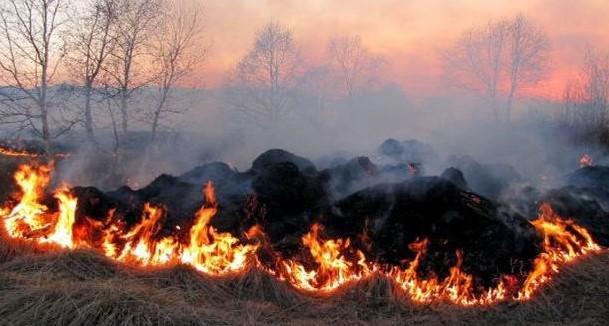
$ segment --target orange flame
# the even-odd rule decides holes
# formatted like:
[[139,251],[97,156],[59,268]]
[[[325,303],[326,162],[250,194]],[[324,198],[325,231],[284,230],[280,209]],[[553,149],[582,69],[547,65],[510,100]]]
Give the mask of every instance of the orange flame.
[[360,250],[356,251],[357,261],[350,260],[346,256],[350,249],[350,243],[349,239],[321,240],[319,234],[324,228],[319,224],[313,224],[309,233],[303,236],[302,241],[303,245],[307,247],[317,266],[316,270],[308,270],[300,263],[293,260],[289,260],[281,261],[277,275],[282,279],[286,280],[294,286],[302,290],[328,292],[334,290],[343,285],[363,278],[372,272],[367,263],[364,255]]
[[206,203],[197,213],[195,218],[195,222],[190,231],[190,240],[188,246],[185,247],[181,253],[180,262],[188,264],[203,272],[213,274],[222,274],[228,272],[238,271],[246,267],[248,257],[257,251],[257,245],[245,245],[239,244],[239,239],[235,238],[229,233],[221,233],[216,231],[210,224],[211,219],[217,214],[217,206],[214,189],[211,182],[204,187],[204,192]]
[[[0,155],[4,156],[15,157],[27,158],[31,159],[35,159],[45,156],[41,153],[31,152],[26,150],[20,149],[15,149],[8,147],[0,146]],[[68,153],[53,153],[51,156],[58,159],[70,157],[71,155]]]
[[47,213],[48,208],[40,202],[44,194],[44,191],[50,180],[50,174],[51,168],[45,165],[37,166],[21,165],[13,177],[21,190],[20,198],[20,202],[11,210],[9,215],[4,217],[4,225],[9,235],[14,238],[22,238],[29,237],[30,234],[49,228],[50,222]]
[[[171,237],[164,238],[159,241],[155,241],[154,237],[159,231],[161,224],[159,223],[164,213],[162,208],[148,204],[145,204],[141,222],[125,234],[119,237],[126,242],[118,257],[114,256],[118,252],[114,249],[106,252],[106,254],[113,254],[111,257],[124,262],[129,262],[144,265],[163,265],[168,263],[173,258],[178,247],[178,242]],[[111,243],[109,243],[110,248],[117,248]]]
[[506,296],[506,290],[503,281],[500,281],[498,285],[494,288],[489,289],[482,295],[476,295],[473,283],[473,277],[461,270],[462,259],[462,255],[461,251],[457,251],[456,255],[457,259],[456,265],[450,268],[450,275],[442,281],[434,277],[427,279],[420,279],[417,272],[420,263],[427,250],[428,240],[424,240],[411,244],[410,249],[416,252],[416,256],[406,269],[402,270],[395,268],[391,270],[390,274],[398,286],[409,296],[412,301],[420,303],[430,303],[434,301],[447,301],[461,305],[482,305],[504,300]]
[[582,227],[577,225],[570,219],[564,220],[554,212],[551,206],[544,202],[540,207],[540,213],[538,218],[532,223],[535,227],[544,237],[543,246],[543,252],[535,259],[533,271],[528,276],[524,283],[523,287],[516,297],[520,300],[530,299],[535,290],[551,279],[552,274],[558,273],[560,265],[571,261],[578,257],[588,253],[600,251],[601,248],[593,241],[587,230]]
[[21,157],[36,158],[41,156],[40,154],[36,153],[29,152],[24,150],[18,150],[6,147],[0,146],[0,155],[15,157]]
[[73,235],[73,227],[76,218],[77,200],[69,191],[66,186],[55,194],[55,198],[59,201],[59,210],[58,217],[51,233],[45,241],[53,243],[65,248],[74,248]]
[[527,276],[501,275],[493,288],[477,288],[474,276],[462,271],[463,252],[456,251],[456,262],[444,279],[433,276],[425,278],[419,275],[420,265],[427,252],[429,242],[426,238],[408,245],[416,255],[404,268],[383,266],[368,261],[362,251],[352,247],[350,239],[322,239],[323,225],[313,224],[309,232],[302,237],[302,245],[310,259],[282,258],[278,254],[272,267],[264,267],[257,259],[256,253],[266,237],[261,227],[256,225],[245,234],[250,241],[257,240],[259,244],[244,243],[229,233],[218,232],[210,223],[219,210],[213,186],[210,182],[204,188],[205,203],[197,213],[186,239],[182,241],[175,235],[162,236],[164,212],[162,207],[145,204],[140,222],[129,229],[115,214],[114,210],[109,211],[105,221],[97,221],[84,216],[82,221],[76,221],[77,199],[64,185],[53,195],[58,204],[57,212],[50,212],[48,207],[41,203],[50,179],[51,166],[23,166],[15,173],[15,180],[20,189],[19,201],[12,209],[7,207],[0,208],[0,216],[10,237],[30,240],[35,243],[51,244],[68,249],[85,247],[97,249],[108,257],[122,262],[143,266],[163,266],[173,263],[187,264],[206,274],[215,275],[241,271],[254,262],[279,279],[287,282],[295,288],[309,292],[330,293],[345,285],[379,273],[392,280],[405,296],[417,303],[429,303],[443,301],[465,306],[490,304],[510,299],[521,301],[528,300],[559,271],[561,266],[581,256],[601,250],[585,228],[557,215],[548,204],[541,204],[538,218],[530,222],[543,237],[542,252],[533,262],[533,267]]

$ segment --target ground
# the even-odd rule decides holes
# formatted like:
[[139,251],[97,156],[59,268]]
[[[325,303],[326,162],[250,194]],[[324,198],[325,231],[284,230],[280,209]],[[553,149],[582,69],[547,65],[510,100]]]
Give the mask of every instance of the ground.
[[352,285],[326,297],[314,297],[300,293],[260,271],[252,270],[237,276],[210,278],[182,265],[159,270],[146,270],[115,263],[96,253],[84,251],[65,252],[61,251],[41,252],[24,243],[17,242],[1,237],[0,243],[0,325],[271,325],[499,325],[606,325],[609,321],[609,256],[606,252],[584,258],[564,267],[560,274],[528,303],[506,303],[483,308],[464,308],[446,304],[416,305],[401,297],[385,279],[378,278]]

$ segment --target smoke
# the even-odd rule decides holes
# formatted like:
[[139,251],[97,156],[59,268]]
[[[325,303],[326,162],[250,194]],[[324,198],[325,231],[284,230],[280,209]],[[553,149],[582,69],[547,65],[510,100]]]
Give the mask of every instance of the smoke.
[[[464,158],[470,158],[482,164],[511,166],[519,175],[521,181],[543,188],[555,186],[563,175],[579,167],[579,156],[585,153],[592,155],[597,163],[604,161],[604,152],[593,144],[575,144],[568,132],[557,127],[553,120],[560,105],[549,101],[543,105],[536,102],[524,100],[518,103],[515,118],[510,122],[496,122],[486,103],[478,98],[447,91],[445,95],[432,97],[409,96],[398,86],[390,84],[360,90],[354,97],[331,97],[321,99],[313,94],[300,92],[286,116],[262,127],[238,116],[227,104],[227,92],[221,88],[188,93],[189,99],[181,102],[185,107],[184,113],[176,116],[171,128],[165,128],[152,147],[145,123],[135,124],[134,130],[123,144],[124,157],[118,162],[112,162],[113,133],[109,128],[101,129],[96,134],[101,150],[91,150],[88,144],[82,142],[84,135],[76,131],[63,138],[61,142],[69,144],[83,154],[62,166],[63,177],[74,184],[88,184],[110,188],[126,181],[133,187],[145,185],[161,173],[180,174],[206,162],[222,161],[241,171],[249,169],[253,160],[262,152],[271,148],[281,148],[311,159],[322,169],[338,159],[343,161],[359,156],[367,156],[376,164],[388,163],[378,152],[379,145],[388,138],[403,140],[413,139],[431,146],[439,159],[422,163],[427,175],[438,175]],[[120,164],[120,173],[129,176],[129,180],[122,179],[104,183],[103,178],[111,179],[110,168]]]

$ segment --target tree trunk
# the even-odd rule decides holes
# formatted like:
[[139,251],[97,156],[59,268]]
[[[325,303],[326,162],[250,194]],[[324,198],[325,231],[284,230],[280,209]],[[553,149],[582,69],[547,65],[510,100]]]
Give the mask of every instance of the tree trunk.
[[[49,155],[51,154],[50,141],[51,139],[50,134],[50,130],[48,122],[48,113],[46,99],[46,90],[42,91],[41,99],[39,104],[40,106],[40,116],[42,127],[42,139],[45,149],[46,154]],[[43,87],[44,90],[47,87]]]
[[490,96],[490,104],[493,111],[493,115],[495,120],[495,123],[499,124],[499,115],[497,105],[497,99],[496,92],[493,90],[492,89]]
[[512,88],[510,90],[509,96],[508,94],[507,105],[506,116],[508,124],[511,120],[511,114],[513,103],[513,101],[515,90],[516,89]]
[[168,93],[169,93],[169,89],[165,87],[162,91],[161,100],[160,98],[159,103],[154,113],[151,128],[151,142],[154,142],[156,138],[160,116],[166,102]]
[[43,64],[41,74],[41,86],[39,97],[40,118],[42,127],[42,139],[45,149],[46,154],[50,156],[51,152],[50,143],[51,138],[49,125],[48,120],[47,92],[47,66]]
[[121,100],[120,104],[121,118],[121,123],[123,136],[126,136],[128,131],[128,98],[127,91],[123,89],[121,92]]
[[91,109],[92,86],[90,82],[86,82],[85,87],[85,106],[84,110],[85,116],[85,125],[86,135],[88,140],[91,144],[95,144],[95,138],[93,128],[93,119]]

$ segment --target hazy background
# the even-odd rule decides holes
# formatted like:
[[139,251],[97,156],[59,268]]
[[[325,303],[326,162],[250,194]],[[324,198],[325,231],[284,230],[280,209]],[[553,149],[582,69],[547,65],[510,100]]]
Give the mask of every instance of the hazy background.
[[[280,147],[323,163],[329,157],[367,155],[375,160],[377,148],[386,138],[415,139],[433,146],[443,162],[451,155],[468,155],[486,163],[507,163],[533,179],[546,174],[558,174],[578,166],[579,157],[585,153],[599,153],[594,160],[602,161],[609,108],[609,20],[609,2],[601,0],[455,1],[381,1],[179,0],[86,0],[75,5],[66,0],[51,3],[59,9],[57,31],[48,50],[54,74],[46,79],[38,75],[42,64],[25,56],[16,59],[6,52],[20,40],[27,45],[28,37],[19,38],[18,12],[7,6],[3,18],[8,22],[0,37],[3,51],[0,96],[0,130],[6,139],[34,139],[46,144],[62,144],[82,154],[68,169],[77,183],[97,183],[80,171],[95,161],[112,160],[107,170],[119,169],[124,181],[136,186],[146,183],[161,173],[180,173],[205,162],[222,159],[240,170],[248,169],[253,159],[265,149]],[[492,97],[484,80],[465,80],[454,77],[463,39],[481,39],[493,33],[498,25],[507,30],[497,85]],[[512,117],[502,117],[510,91],[508,59],[510,24],[521,18],[543,44],[530,76],[522,77],[510,106]],[[84,104],[87,72],[83,48],[99,51],[102,40],[110,45],[98,76],[91,80],[92,103],[88,109]],[[332,49],[340,48],[357,51],[357,83],[353,89],[346,89],[340,63]],[[281,61],[276,83],[267,82],[263,62],[270,40],[278,40]],[[176,58],[178,75],[167,85],[167,54],[174,36],[187,38],[184,55]],[[130,75],[123,75],[129,31],[137,27],[145,31],[135,43]],[[43,136],[38,115],[28,112],[48,109],[51,133]],[[243,114],[265,105],[279,107],[277,116]],[[93,25],[93,17],[109,17],[108,39],[103,39],[103,25]],[[28,80],[24,87],[15,81],[9,63],[16,63],[17,74]],[[482,69],[487,75],[489,63],[482,56],[470,70]],[[427,169],[428,173],[438,173],[450,163],[439,163]],[[100,44],[82,44],[88,30]],[[20,96],[30,90],[36,95],[36,101]],[[156,109],[160,115],[158,126],[151,128]],[[50,95],[40,100],[41,89],[47,87]],[[110,16],[98,9],[108,5]],[[168,100],[159,104],[165,89]],[[500,117],[493,116],[493,110],[500,110]],[[132,8],[141,5],[145,13]],[[41,24],[34,14],[35,26]]]

